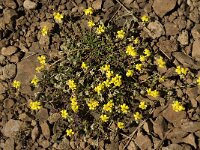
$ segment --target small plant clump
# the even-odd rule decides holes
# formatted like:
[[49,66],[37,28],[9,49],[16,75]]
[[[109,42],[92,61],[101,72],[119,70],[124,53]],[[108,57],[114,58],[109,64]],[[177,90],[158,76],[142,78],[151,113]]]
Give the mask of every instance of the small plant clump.
[[[101,22],[93,22],[92,17],[93,11],[91,7],[84,10],[84,14],[89,16],[88,23],[89,31],[84,34],[82,38],[75,39],[69,42],[64,40],[61,46],[62,58],[56,62],[47,59],[45,55],[38,56],[38,61],[40,65],[36,69],[36,73],[41,73],[40,77],[35,75],[30,84],[39,89],[35,101],[31,101],[30,105],[30,109],[35,111],[43,107],[49,108],[52,113],[59,112],[61,116],[60,123],[60,128],[69,138],[77,133],[88,134],[104,135],[114,123],[116,126],[116,132],[127,129],[131,126],[137,125],[142,119],[150,117],[150,113],[154,107],[161,105],[166,105],[170,103],[172,109],[176,112],[187,110],[187,106],[189,102],[187,98],[178,97],[176,90],[194,86],[200,85],[200,76],[196,79],[194,73],[187,68],[179,66],[175,69],[172,63],[169,62],[163,54],[153,50],[149,44],[150,40],[140,37],[140,29],[135,25],[131,28],[117,28],[113,25],[105,25]],[[52,15],[56,23],[60,23],[64,22],[62,14],[56,12]],[[161,69],[166,70],[169,68],[174,68],[173,76],[166,76]],[[151,19],[147,16],[142,16],[140,22],[145,26]],[[172,87],[165,86],[164,82],[168,82],[172,80],[179,80],[179,83],[175,83]],[[49,30],[44,26],[41,31],[42,36],[47,36]],[[14,81],[13,85],[16,89],[20,88],[20,81]],[[193,83],[187,83],[187,78],[195,80]]]

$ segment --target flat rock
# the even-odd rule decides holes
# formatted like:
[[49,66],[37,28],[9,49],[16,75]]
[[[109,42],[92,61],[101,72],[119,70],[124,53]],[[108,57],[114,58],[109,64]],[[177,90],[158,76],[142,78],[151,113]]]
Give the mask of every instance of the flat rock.
[[136,138],[135,141],[136,145],[141,149],[143,150],[147,149],[151,149],[152,145],[152,143],[148,136],[146,135],[141,134],[143,133],[138,133]]
[[15,64],[7,64],[7,65],[1,68],[0,67],[0,72],[3,72],[1,73],[0,74],[0,79],[3,80],[14,78],[16,75],[17,69],[15,68],[17,68]]
[[168,54],[168,57],[171,57],[172,52],[179,50],[178,49],[178,45],[176,41],[177,40],[160,40],[157,44],[157,45],[160,49],[161,50],[166,53],[167,56]]
[[163,0],[165,1],[161,0],[154,0],[153,6],[152,6],[155,13],[160,17],[162,17],[169,12],[175,8],[177,1],[178,0]]
[[40,65],[37,62],[37,56],[31,56],[27,59],[22,59],[22,61],[18,62],[17,65],[17,71],[18,69],[17,74],[15,80],[20,81],[21,83],[21,87],[20,91],[25,94],[33,94],[33,91],[31,90],[30,83],[35,74],[36,74],[35,69],[35,68]]
[[158,116],[154,122],[153,123],[153,127],[154,133],[156,133],[162,140],[164,136],[164,135],[167,130],[167,124],[165,120],[162,116]]
[[192,29],[191,31],[192,35],[195,40],[200,38],[200,24],[196,24]]
[[148,28],[144,28],[144,29],[148,34],[148,35],[154,39],[158,38],[162,35],[165,34],[164,28],[163,27],[161,23],[157,21],[153,22],[150,22],[147,27]]
[[2,130],[3,135],[7,137],[13,137],[14,138],[17,133],[20,129],[22,125],[22,122],[18,120],[16,120],[10,119],[4,126]]
[[164,25],[167,37],[169,35],[177,35],[179,31],[179,29],[177,25],[173,23],[169,22],[165,23]]
[[182,140],[184,141],[182,142],[192,145],[196,150],[197,148],[197,146],[195,142],[195,138],[193,134],[192,133],[190,134]]
[[181,45],[188,45],[188,41],[189,39],[188,35],[188,31],[185,30],[181,32],[178,37],[178,41],[179,41]]
[[192,58],[193,56],[196,60],[200,61],[200,39],[196,39],[193,43],[192,50]]
[[200,69],[200,62],[198,62],[194,61],[191,57],[186,54],[182,52],[173,52],[172,55],[185,67],[191,68],[194,69]]
[[42,133],[46,139],[49,139],[50,137],[50,132],[49,125],[45,122],[44,122],[40,124],[42,132]]
[[183,131],[188,132],[195,132],[199,130],[200,130],[200,122],[188,121],[183,123],[182,122],[181,126],[180,126]]
[[49,116],[48,114],[48,110],[44,108],[41,109],[37,112],[36,117],[40,122],[43,122],[47,120]]
[[1,50],[1,54],[5,56],[9,56],[17,52],[17,48],[14,46],[8,46],[10,47],[2,48]]
[[185,111],[175,112],[172,108],[171,104],[169,104],[169,105],[162,113],[163,117],[169,122],[174,124],[174,126],[181,124],[181,120],[185,119],[186,117],[186,113]]
[[0,55],[0,65],[6,65],[6,57],[2,55]]
[[31,10],[36,8],[37,7],[37,3],[34,2],[29,0],[25,0],[23,4],[24,8],[28,10]]
[[55,113],[51,114],[48,118],[49,123],[52,124],[55,122],[57,122],[60,118],[61,117],[60,113]]

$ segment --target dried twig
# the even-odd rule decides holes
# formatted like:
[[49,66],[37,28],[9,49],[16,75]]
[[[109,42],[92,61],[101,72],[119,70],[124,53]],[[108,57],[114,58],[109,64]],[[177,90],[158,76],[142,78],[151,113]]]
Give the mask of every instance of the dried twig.
[[132,15],[134,21],[137,22],[138,20],[137,16],[136,18],[135,16],[132,11],[131,11],[122,3],[118,0],[116,0],[126,11]]

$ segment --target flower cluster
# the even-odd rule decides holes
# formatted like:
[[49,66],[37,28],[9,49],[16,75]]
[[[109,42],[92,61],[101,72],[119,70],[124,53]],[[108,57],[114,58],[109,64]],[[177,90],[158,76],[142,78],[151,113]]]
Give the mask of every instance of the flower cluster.
[[147,94],[150,96],[155,97],[155,98],[159,96],[159,91],[155,90],[153,90],[150,88],[148,89],[147,90]]
[[29,105],[30,109],[33,110],[39,110],[42,106],[41,107],[41,102],[37,101],[31,101]]
[[71,109],[74,110],[72,111],[76,113],[76,111],[77,113],[79,108],[78,103],[76,97],[72,97],[70,98],[71,104]]
[[177,66],[176,70],[175,70],[178,75],[186,75],[188,71],[188,68],[183,68],[179,66]]
[[172,105],[172,109],[176,112],[183,111],[185,110],[184,106],[179,102],[177,100],[175,101],[174,101]]

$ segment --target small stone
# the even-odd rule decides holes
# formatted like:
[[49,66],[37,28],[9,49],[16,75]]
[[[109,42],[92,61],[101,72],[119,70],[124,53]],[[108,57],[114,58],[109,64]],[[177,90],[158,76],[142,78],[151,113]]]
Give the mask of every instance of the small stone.
[[179,29],[177,25],[173,23],[168,22],[164,25],[165,27],[167,37],[169,35],[177,35],[179,31]]
[[14,46],[10,46],[6,48],[2,48],[1,50],[1,54],[5,56],[9,56],[17,52],[17,48]]
[[41,109],[37,112],[36,117],[40,122],[43,122],[47,120],[49,116],[48,114],[48,110],[44,108]]
[[2,74],[0,74],[0,79],[3,80],[14,78],[16,76],[17,68],[16,70],[16,65],[14,64],[8,64],[2,68],[0,68],[0,73],[2,70]]
[[49,139],[50,137],[50,132],[49,125],[45,122],[44,122],[40,124],[42,131],[42,133],[46,139]]
[[4,148],[3,150],[14,150],[15,149],[14,146],[14,139],[12,138],[8,138],[10,139],[7,139],[5,143]]
[[196,59],[198,61],[200,61],[200,39],[196,39],[193,43],[192,50],[192,57]]
[[37,137],[39,133],[38,127],[36,125],[31,132],[31,137],[34,142]]
[[193,134],[189,134],[188,136],[183,139],[183,142],[191,145],[196,149],[197,149],[197,146],[195,142],[195,138]]
[[14,0],[5,0],[4,2],[5,6],[10,7],[8,8],[16,9],[17,6]]
[[183,32],[179,35],[178,40],[180,43],[180,44],[184,45],[188,45],[188,31],[184,30],[186,31],[181,31]]
[[4,20],[2,21],[6,24],[10,24],[14,17],[17,16],[17,12],[13,9],[4,9],[6,10],[2,13],[4,14],[3,17]]
[[95,0],[92,5],[92,7],[96,10],[101,9],[102,4],[102,0]]
[[2,130],[3,135],[7,137],[13,137],[13,139],[19,130],[20,130],[22,123],[21,121],[10,119],[4,126]]
[[37,7],[37,3],[34,2],[29,0],[25,0],[23,4],[24,8],[28,10],[35,9]]
[[200,122],[196,122],[188,121],[181,124],[181,129],[186,132],[195,132],[199,130],[200,130]]
[[158,116],[154,122],[153,124],[154,134],[155,132],[158,136],[159,134],[159,136],[162,140],[164,137],[164,135],[167,130],[167,124],[163,117],[162,116]]
[[197,8],[196,8],[193,10],[192,11],[189,15],[189,19],[196,23],[199,23],[200,17],[199,12]]
[[46,149],[47,148],[50,146],[50,142],[48,140],[44,140],[44,142],[43,140],[41,144],[42,146],[42,147]]
[[178,49],[178,45],[176,41],[177,40],[160,40],[157,44],[158,47],[164,52],[169,56],[167,57],[171,57],[172,52],[179,50]]
[[152,6],[154,11],[158,16],[162,18],[163,16],[175,8],[177,0],[163,0],[165,1],[161,0],[154,0],[153,6]]
[[152,147],[152,143],[148,136],[147,135],[143,135],[143,134],[139,132],[137,135],[137,138],[136,136],[135,142],[139,148],[143,150],[146,149],[151,149]]
[[6,92],[6,88],[4,84],[2,83],[4,82],[0,82],[0,94],[5,93]]
[[4,106],[3,104],[4,108],[11,108],[14,104],[15,103],[13,99],[8,99],[4,100]]
[[191,31],[192,35],[195,40],[200,38],[200,24],[196,24],[192,29]]
[[147,27],[147,28],[148,29],[144,28],[148,34],[148,35],[154,39],[159,38],[162,34],[163,36],[165,32],[163,27],[161,23],[157,21],[153,22],[150,22]]
[[26,121],[31,122],[33,120],[25,113],[23,113],[19,115],[19,119],[26,122]]
[[6,57],[2,55],[0,55],[0,65],[3,65],[1,66],[6,65]]

